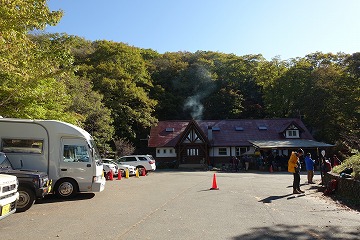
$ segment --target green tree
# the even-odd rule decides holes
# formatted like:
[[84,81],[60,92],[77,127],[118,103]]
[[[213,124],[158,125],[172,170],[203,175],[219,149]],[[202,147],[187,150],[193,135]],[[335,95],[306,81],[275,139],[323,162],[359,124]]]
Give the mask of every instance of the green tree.
[[269,80],[272,82],[264,82],[265,85],[264,90],[264,100],[269,117],[298,117],[302,114],[303,100],[304,96],[311,95],[307,92],[309,84],[310,79],[310,75],[312,70],[311,64],[301,59],[293,59],[292,62],[287,70],[282,70],[282,74],[276,78]]
[[[228,115],[224,115],[224,118],[260,118],[264,116],[261,86],[257,82],[256,70],[261,61],[265,59],[260,55],[248,55],[240,57],[233,55],[217,55],[219,56],[216,60],[216,66],[215,70],[217,75],[221,90],[228,89],[229,94],[226,95],[231,99],[227,99],[231,103],[232,109],[229,109]],[[234,92],[239,97],[234,98]],[[216,111],[222,111],[222,109],[216,109]]]
[[304,58],[293,59],[287,63],[288,68],[284,70],[268,84],[264,88],[264,99],[269,116],[277,117],[302,117],[304,121],[311,129],[316,138],[323,141],[334,143],[342,139],[344,140],[350,136],[356,136],[352,133],[358,129],[359,95],[359,80],[354,73],[356,62],[351,59],[348,55],[340,53],[336,54],[325,54],[319,52],[308,55]]
[[150,93],[153,99],[158,100],[158,104],[156,107],[155,115],[159,120],[178,119],[184,119],[189,118],[189,115],[185,116],[183,113],[183,108],[187,90],[182,82],[182,78],[183,72],[187,70],[189,65],[189,64],[184,57],[190,53],[177,52],[179,53],[166,53],[152,59],[146,58],[146,60],[151,68],[148,68],[154,87]]
[[50,12],[45,1],[1,1],[0,8],[0,83],[0,99],[1,115],[8,117],[37,118],[41,119],[48,118],[64,120],[73,122],[75,119],[72,113],[67,112],[67,107],[70,100],[66,93],[66,86],[56,81],[54,77],[63,71],[58,66],[65,66],[71,63],[71,57],[60,54],[49,46],[38,44],[28,32],[37,29],[42,29],[47,25],[54,25],[59,21],[62,15],[61,11]]
[[105,106],[111,109],[111,113],[114,120],[115,133],[118,137],[135,140],[137,134],[148,128],[158,120],[152,115],[157,102],[149,97],[149,92],[152,87],[150,78],[146,70],[146,66],[139,49],[122,43],[118,43],[107,41],[97,41],[92,43],[93,51],[89,53],[86,57],[79,58],[76,60],[79,66],[78,76],[85,77],[91,80],[96,90],[103,94]]

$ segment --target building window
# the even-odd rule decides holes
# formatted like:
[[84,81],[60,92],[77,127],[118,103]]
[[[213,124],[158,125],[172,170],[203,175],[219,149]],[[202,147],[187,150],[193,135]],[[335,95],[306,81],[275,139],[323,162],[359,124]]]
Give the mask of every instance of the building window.
[[219,148],[218,150],[218,154],[221,155],[227,155],[227,148]]
[[166,154],[167,150],[166,152],[166,149],[163,149],[163,153]]
[[173,153],[173,149],[171,149],[169,150],[171,154]]
[[235,155],[238,156],[239,156],[245,153],[250,150],[249,147],[236,147],[235,151]]
[[286,137],[289,138],[299,138],[299,130],[287,130],[286,133]]
[[187,155],[190,156],[198,156],[199,154],[199,153],[198,149],[194,148],[190,148],[188,149],[187,150]]
[[202,142],[196,131],[194,129],[192,130],[191,130],[184,141],[186,143],[192,143],[196,142],[197,143]]
[[157,153],[160,154],[160,149],[157,149]]

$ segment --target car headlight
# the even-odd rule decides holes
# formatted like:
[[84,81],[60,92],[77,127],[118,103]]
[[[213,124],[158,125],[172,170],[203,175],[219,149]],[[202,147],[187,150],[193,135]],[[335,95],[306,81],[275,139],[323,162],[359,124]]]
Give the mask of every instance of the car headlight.
[[47,178],[40,178],[39,181],[39,186],[41,187],[45,187],[49,185],[49,179]]

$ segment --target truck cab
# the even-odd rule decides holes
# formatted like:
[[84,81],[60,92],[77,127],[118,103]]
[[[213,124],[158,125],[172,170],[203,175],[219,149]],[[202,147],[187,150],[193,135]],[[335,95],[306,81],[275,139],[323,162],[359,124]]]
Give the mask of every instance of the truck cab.
[[14,168],[17,169],[35,170],[46,173],[52,181],[52,192],[62,198],[70,198],[81,192],[100,192],[104,190],[105,186],[105,179],[103,175],[103,166],[94,140],[90,134],[80,127],[64,122],[53,120],[38,120],[22,119],[0,118],[0,151],[5,153]]

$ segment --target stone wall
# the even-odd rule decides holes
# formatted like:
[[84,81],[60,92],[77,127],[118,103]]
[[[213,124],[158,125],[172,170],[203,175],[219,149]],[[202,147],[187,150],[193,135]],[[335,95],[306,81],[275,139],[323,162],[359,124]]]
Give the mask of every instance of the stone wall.
[[326,187],[331,179],[335,179],[338,181],[337,186],[337,190],[336,188],[335,194],[355,201],[359,203],[360,203],[360,181],[355,180],[350,178],[341,178],[338,174],[330,173],[326,173],[324,176],[324,182]]

